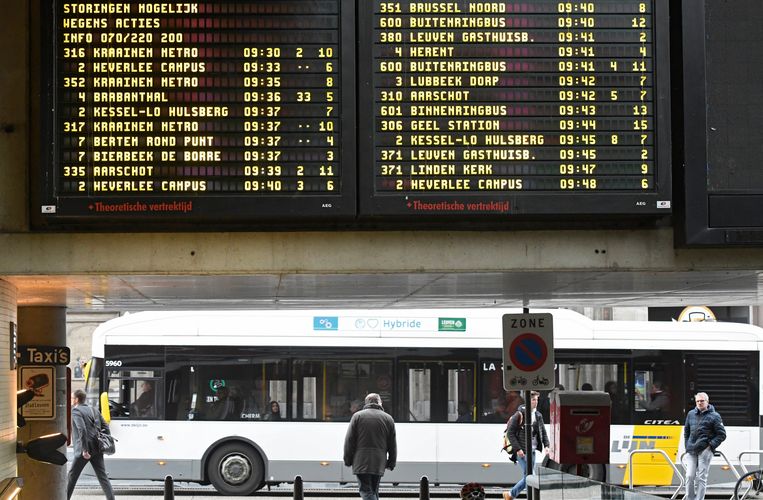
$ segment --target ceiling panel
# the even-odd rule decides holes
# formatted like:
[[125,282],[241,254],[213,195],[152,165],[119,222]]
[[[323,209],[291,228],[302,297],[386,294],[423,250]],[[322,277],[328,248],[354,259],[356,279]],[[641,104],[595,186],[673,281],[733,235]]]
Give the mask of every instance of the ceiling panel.
[[18,286],[19,305],[52,305],[65,306],[73,310],[125,310],[221,308],[225,309],[324,308],[496,307],[520,307],[524,304],[534,307],[680,306],[693,304],[738,305],[763,305],[760,273],[755,271],[675,272],[604,272],[600,271],[538,272],[514,272],[329,274],[177,275],[14,276],[4,278]]

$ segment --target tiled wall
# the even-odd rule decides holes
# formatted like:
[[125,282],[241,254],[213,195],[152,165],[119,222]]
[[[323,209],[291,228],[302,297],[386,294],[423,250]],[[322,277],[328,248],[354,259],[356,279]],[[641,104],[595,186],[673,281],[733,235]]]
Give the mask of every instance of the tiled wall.
[[16,406],[15,396],[16,390],[16,370],[10,370],[10,322],[17,324],[17,292],[15,287],[9,283],[0,279],[0,479],[15,476],[17,467],[16,454],[16,424],[15,420]]

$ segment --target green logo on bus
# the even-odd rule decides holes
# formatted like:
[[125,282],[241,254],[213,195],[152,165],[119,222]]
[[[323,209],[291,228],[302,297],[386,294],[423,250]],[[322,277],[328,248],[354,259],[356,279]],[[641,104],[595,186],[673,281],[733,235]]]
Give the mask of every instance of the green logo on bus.
[[466,328],[466,318],[438,318],[438,331],[446,331],[465,332]]

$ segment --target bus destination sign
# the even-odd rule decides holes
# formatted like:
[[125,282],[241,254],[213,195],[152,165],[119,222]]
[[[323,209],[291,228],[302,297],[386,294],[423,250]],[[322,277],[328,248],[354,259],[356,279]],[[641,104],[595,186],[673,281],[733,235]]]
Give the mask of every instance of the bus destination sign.
[[344,26],[353,26],[354,6],[345,0],[215,0],[192,2],[93,0],[42,0],[50,22],[43,22],[43,58],[54,68],[43,119],[48,136],[39,210],[43,221],[69,218],[225,220],[253,221],[287,217],[355,215],[354,121],[354,39],[343,40]]
[[361,73],[361,124],[361,212],[370,214],[415,215],[491,214],[499,215],[670,213],[668,122],[667,3],[648,0],[533,0],[377,1],[364,2],[360,7],[361,32],[372,34],[360,47]]

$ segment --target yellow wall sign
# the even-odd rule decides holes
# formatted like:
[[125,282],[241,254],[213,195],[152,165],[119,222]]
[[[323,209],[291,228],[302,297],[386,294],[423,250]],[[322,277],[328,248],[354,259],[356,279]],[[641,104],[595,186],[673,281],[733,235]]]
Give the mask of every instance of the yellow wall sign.
[[678,318],[678,322],[693,322],[712,321],[716,321],[716,317],[712,310],[705,306],[688,306],[683,309]]

